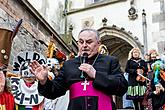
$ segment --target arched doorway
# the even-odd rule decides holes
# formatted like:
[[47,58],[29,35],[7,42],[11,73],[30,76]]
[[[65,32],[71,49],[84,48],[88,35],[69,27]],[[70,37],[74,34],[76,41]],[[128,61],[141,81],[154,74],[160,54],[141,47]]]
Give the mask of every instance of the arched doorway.
[[138,38],[133,36],[131,33],[125,31],[124,28],[119,28],[115,26],[111,26],[107,27],[109,26],[104,27],[106,26],[103,27],[99,29],[98,30],[100,35],[101,41],[102,44],[106,45],[106,46],[108,50],[110,55],[116,56],[119,60],[123,71],[124,67],[125,69],[125,65],[128,55],[129,51],[134,47],[138,47],[141,51],[142,53],[143,48],[139,41],[138,42]]
[[[138,42],[138,38],[133,36],[130,32],[127,32],[123,29],[125,28],[119,28],[113,25],[114,26],[105,26],[99,29],[98,29],[101,39],[101,43],[105,45],[106,46],[108,50],[110,55],[116,56],[118,58],[121,65],[121,68],[123,72],[124,72],[128,56],[129,51],[134,47],[138,47],[141,51],[142,53],[143,48],[139,41]],[[122,108],[122,97],[115,97],[115,101],[117,106],[117,108]]]

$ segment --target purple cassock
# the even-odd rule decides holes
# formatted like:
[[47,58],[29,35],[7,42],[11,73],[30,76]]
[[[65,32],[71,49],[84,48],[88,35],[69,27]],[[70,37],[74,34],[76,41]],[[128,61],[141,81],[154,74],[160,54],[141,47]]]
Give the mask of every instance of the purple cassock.
[[[92,85],[92,82],[94,81],[84,81],[82,82],[83,81],[75,83],[70,86],[70,99],[78,98],[79,97],[84,96],[82,97],[86,96],[90,96],[90,97],[94,96],[98,97],[98,110],[112,110],[112,103],[111,105],[112,100],[112,96],[107,95],[101,91],[95,89]],[[89,107],[88,106],[93,106],[91,105],[90,105],[90,101],[89,104],[88,101],[86,101],[87,103],[85,103],[85,106]]]

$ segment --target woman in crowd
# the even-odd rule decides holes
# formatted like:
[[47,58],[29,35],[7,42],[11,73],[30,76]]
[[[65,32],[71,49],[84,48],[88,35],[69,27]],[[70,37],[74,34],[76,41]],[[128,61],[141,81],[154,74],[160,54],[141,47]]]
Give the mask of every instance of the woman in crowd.
[[165,106],[165,72],[164,74],[165,68],[165,64],[161,60],[157,51],[153,49],[149,51],[150,60],[149,61],[151,69],[152,72],[150,72],[148,73],[150,77],[148,78],[151,78],[151,85],[150,83],[151,90],[148,94],[148,98],[151,98],[152,100],[152,106],[153,110],[163,110],[165,109],[164,104]]
[[139,49],[137,48],[133,48],[129,53],[128,60],[126,66],[125,72],[129,73],[128,80],[128,86],[127,99],[132,100],[133,100],[134,105],[135,109],[136,110],[144,110],[144,105],[143,107],[142,103],[144,97],[144,94],[146,89],[146,85],[145,78],[141,76],[146,76],[147,71],[148,71],[146,62],[142,59],[141,58],[141,54]]

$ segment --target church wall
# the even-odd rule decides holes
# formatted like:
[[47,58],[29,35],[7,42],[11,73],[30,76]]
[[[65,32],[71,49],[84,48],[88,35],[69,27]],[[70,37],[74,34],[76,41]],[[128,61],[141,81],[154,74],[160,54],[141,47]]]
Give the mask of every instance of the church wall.
[[40,0],[40,2],[36,2],[36,0],[26,0],[34,6],[35,9],[36,7],[36,9],[47,21],[57,32],[61,34],[64,33],[64,24],[63,20],[64,20],[63,16],[64,2],[63,0]]
[[[77,39],[78,32],[83,28],[83,24],[85,21],[89,21],[89,25],[88,26],[93,28],[98,29],[101,27],[102,27],[102,20],[105,16],[107,19],[107,25],[111,25],[115,24],[116,26],[125,28],[126,31],[130,31],[133,35],[133,36],[137,36],[141,44],[143,44],[143,36],[142,17],[142,11],[144,8],[146,13],[147,27],[147,36],[148,46],[148,50],[153,49],[153,48],[159,50],[158,47],[158,42],[162,41],[165,37],[163,34],[164,33],[164,29],[161,33],[160,30],[160,24],[158,18],[159,13],[160,15],[160,1],[158,0],[135,0],[135,7],[137,10],[138,18],[134,20],[130,20],[128,17],[128,10],[130,7],[130,1],[128,0],[126,1],[118,2],[111,4],[105,6],[88,9],[84,11],[78,11],[74,13],[74,11],[69,13],[68,14],[68,18],[73,24],[74,29],[73,30],[73,36]],[[154,22],[154,18],[157,19],[156,22]],[[158,14],[157,16],[155,15]]]
[[[97,4],[88,5],[90,6],[86,7],[84,6],[88,6],[86,4],[87,0],[81,0],[77,1],[71,0],[67,0],[68,2],[68,11],[67,22],[67,26],[68,28],[71,23],[73,26],[73,35],[77,41],[77,36],[79,31],[84,27],[84,22],[89,21],[88,26],[93,28],[98,29],[102,27],[102,20],[105,16],[107,19],[107,25],[111,26],[112,25],[114,24],[118,27],[124,28],[126,31],[130,31],[133,35],[134,36],[138,37],[139,40],[142,45],[143,43],[143,38],[142,17],[142,11],[144,8],[146,13],[147,27],[147,34],[148,50],[153,49],[157,49],[162,54],[164,50],[162,46],[159,46],[159,50],[157,45],[161,44],[165,46],[165,44],[162,44],[162,41],[164,41],[165,37],[165,24],[164,20],[165,12],[163,7],[165,6],[164,0],[112,0],[103,5],[99,6],[95,6],[94,8],[88,8],[93,6]],[[60,11],[63,11],[64,11],[65,0],[57,0],[55,5],[54,2],[55,1],[47,0],[45,5],[44,7],[38,6],[38,4],[34,1],[36,0],[27,0],[33,2],[37,10],[42,13],[43,9],[40,8],[46,8],[47,14],[42,16],[49,17],[48,21],[55,29],[61,33],[64,33],[65,24],[65,20],[64,16],[60,16],[58,15],[60,14],[56,12],[64,13]],[[138,18],[134,20],[130,20],[128,17],[128,11],[130,8],[130,1],[134,1],[134,5],[136,9],[138,16]],[[56,7],[59,7],[58,3],[62,3],[61,8],[60,10]],[[56,16],[52,16],[53,13],[56,13]],[[92,0],[88,1],[92,3]],[[104,1],[109,1],[107,0],[101,0]],[[42,2],[45,0],[41,0]],[[53,6],[52,8],[52,4],[54,4]],[[57,16],[59,16],[58,18],[57,20]]]
[[47,48],[46,46],[50,40],[51,39],[53,39],[58,49],[62,51],[67,55],[72,51],[65,43],[56,32],[55,30],[51,29],[48,24],[46,24],[47,22],[42,19],[40,19],[34,15],[38,13],[36,12],[35,14],[28,9],[28,7],[20,1],[8,0],[0,0],[0,23],[6,23],[6,25],[11,24],[11,29],[14,29],[14,27],[21,18],[23,19],[23,22],[19,30],[19,31],[13,41],[10,58],[10,64],[12,64],[13,58],[20,52],[25,50],[36,51],[43,54],[43,55],[47,55],[46,54],[45,52]]

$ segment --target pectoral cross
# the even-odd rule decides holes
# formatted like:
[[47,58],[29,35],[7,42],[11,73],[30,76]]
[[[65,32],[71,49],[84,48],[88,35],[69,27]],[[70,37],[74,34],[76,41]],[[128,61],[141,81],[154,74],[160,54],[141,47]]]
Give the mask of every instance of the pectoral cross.
[[83,91],[87,91],[86,90],[87,85],[89,85],[89,83],[86,79],[85,81],[80,84],[84,86],[83,89]]

